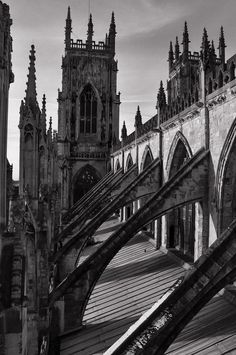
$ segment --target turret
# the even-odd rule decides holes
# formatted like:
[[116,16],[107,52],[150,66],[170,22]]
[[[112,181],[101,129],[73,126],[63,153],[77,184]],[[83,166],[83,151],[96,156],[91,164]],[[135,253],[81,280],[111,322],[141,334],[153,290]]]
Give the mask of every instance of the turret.
[[26,82],[27,87],[25,92],[26,92],[25,102],[31,109],[34,114],[38,105],[37,101],[36,84],[36,77],[35,72],[36,74],[35,65],[35,48],[32,44],[29,59],[30,59],[29,70],[29,74],[27,75],[28,79],[27,84]]
[[187,22],[185,20],[185,23],[183,35],[183,43],[182,41],[183,49],[183,61],[187,61],[188,60],[189,44],[190,41],[189,40],[188,30],[187,26]]
[[223,26],[221,26],[221,28],[219,40],[219,48],[218,46],[219,52],[219,56],[221,60],[222,63],[225,64],[225,48],[226,48],[224,35]]
[[173,41],[170,41],[169,56],[168,55],[169,69],[169,73],[171,70],[173,65],[174,57],[172,42]]
[[116,29],[114,13],[113,11],[112,14],[110,26],[109,31],[109,35],[108,39],[110,48],[113,53],[115,54],[115,41],[116,33]]
[[179,48],[178,37],[176,37],[175,50],[175,60],[178,61],[179,59],[180,49]]
[[94,34],[93,28],[92,15],[90,14],[88,25],[87,38],[87,45],[89,49],[93,49],[92,48],[93,32]]
[[140,127],[141,125],[142,127],[142,118],[139,105],[138,105],[136,114],[135,119],[135,125],[134,125],[136,129]]
[[72,22],[70,12],[70,7],[69,5],[68,10],[66,22],[65,33],[65,45],[66,49],[69,49],[71,44],[71,38],[72,26]]

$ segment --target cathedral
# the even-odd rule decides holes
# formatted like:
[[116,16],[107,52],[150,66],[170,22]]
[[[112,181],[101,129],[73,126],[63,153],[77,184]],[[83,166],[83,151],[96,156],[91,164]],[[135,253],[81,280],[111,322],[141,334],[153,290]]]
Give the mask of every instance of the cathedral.
[[58,91],[58,131],[53,130],[51,117],[47,118],[47,104],[46,95],[38,102],[36,86],[37,48],[32,44],[29,53],[29,64],[25,94],[19,107],[20,161],[19,186],[12,179],[12,167],[7,159],[7,132],[9,87],[14,81],[14,68],[11,63],[12,41],[10,30],[12,22],[8,5],[0,1],[0,298],[0,355],[36,355],[79,354],[83,355],[174,354],[236,354],[236,348],[236,163],[236,80],[235,76],[236,54],[227,60],[225,53],[226,47],[223,26],[219,30],[218,52],[204,27],[201,46],[197,52],[190,52],[188,24],[184,22],[181,46],[177,37],[170,42],[168,55],[169,75],[166,88],[161,80],[157,95],[156,114],[144,123],[139,105],[134,120],[134,131],[128,135],[125,120],[121,128],[121,140],[119,122],[120,94],[117,90],[118,63],[116,59],[116,25],[113,11],[104,41],[94,42],[93,19],[89,15],[86,41],[72,38],[72,14],[69,6],[65,22],[64,53],[62,59],[62,87]]

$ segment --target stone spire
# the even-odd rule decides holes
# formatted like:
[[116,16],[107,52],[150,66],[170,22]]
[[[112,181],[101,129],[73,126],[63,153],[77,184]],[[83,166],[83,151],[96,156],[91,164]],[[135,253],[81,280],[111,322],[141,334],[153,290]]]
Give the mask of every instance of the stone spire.
[[29,70],[29,74],[27,75],[28,79],[27,84],[26,82],[27,87],[25,93],[26,91],[25,103],[30,106],[32,110],[37,106],[37,102],[36,83],[36,77],[35,72],[36,74],[35,65],[35,59],[36,61],[35,54],[35,48],[32,44],[29,59],[30,59]]
[[112,12],[111,21],[109,31],[109,37],[108,37],[110,49],[111,49],[114,54],[115,52],[115,42],[116,32],[116,28],[115,21],[114,12]]
[[138,105],[136,114],[135,119],[135,128],[140,128],[138,127],[142,126],[142,118],[139,105]]
[[178,61],[179,59],[180,50],[178,41],[178,37],[176,36],[175,51],[175,60]]
[[188,30],[187,26],[187,22],[185,20],[185,23],[183,35],[183,43],[182,41],[183,49],[183,60],[188,60],[189,44],[190,43],[189,38]]
[[40,127],[42,131],[42,134],[46,135],[46,98],[45,94],[43,95],[42,104],[41,116],[40,121]]
[[224,34],[223,26],[221,26],[219,41],[219,48],[218,46],[219,52],[219,56],[221,60],[222,63],[225,64],[225,47],[226,49]]
[[93,32],[94,34],[93,28],[92,15],[90,14],[88,25],[87,38],[87,44],[90,50],[91,48],[92,50],[92,44]]
[[48,144],[51,144],[52,140],[52,117],[50,117],[49,122],[49,127],[47,132],[47,136]]
[[169,72],[170,72],[173,65],[174,57],[172,42],[171,40],[170,42],[169,53],[168,57],[169,67]]
[[123,121],[123,126],[121,132],[121,137],[123,141],[127,136],[127,129],[125,123],[125,121]]
[[209,62],[210,52],[211,52],[210,43],[208,39],[208,36],[206,28],[204,28],[203,33],[201,49],[201,57],[204,69],[205,70]]
[[65,33],[65,43],[66,49],[69,49],[70,48],[71,40],[72,24],[71,16],[70,11],[70,7],[69,5],[68,10],[66,22]]

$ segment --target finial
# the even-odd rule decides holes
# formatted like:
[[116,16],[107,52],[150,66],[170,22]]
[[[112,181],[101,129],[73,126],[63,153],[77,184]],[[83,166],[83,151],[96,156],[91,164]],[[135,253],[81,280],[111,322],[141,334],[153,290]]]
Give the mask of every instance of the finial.
[[137,110],[135,118],[135,123],[134,127],[137,128],[141,126],[142,126],[142,118],[139,105],[137,106]]
[[37,102],[37,98],[36,100],[37,95],[36,90],[36,77],[35,72],[36,74],[35,65],[35,59],[36,61],[35,53],[35,49],[34,45],[31,45],[30,55],[29,58],[30,62],[29,67],[29,74],[27,75],[28,79],[27,84],[25,102],[28,104],[34,104],[34,106]]
[[70,11],[70,6],[68,6],[68,10],[67,15],[65,31],[65,41],[66,49],[69,49],[71,44],[71,39],[72,27],[72,23]]
[[90,14],[89,19],[88,25],[87,38],[87,43],[89,48],[91,49],[92,47],[92,41],[93,33],[94,33],[93,29],[92,14]]
[[208,65],[210,53],[210,43],[208,39],[208,36],[206,28],[204,27],[202,40],[201,51],[201,57],[204,69],[206,69],[207,64]]
[[175,51],[175,60],[178,61],[179,59],[180,49],[179,48],[178,37],[176,36]]
[[185,22],[183,36],[183,43],[182,41],[183,47],[183,59],[186,61],[188,59],[189,45],[190,42],[189,39],[187,24],[186,20]]
[[67,19],[67,20],[71,20],[70,6],[68,6]]
[[219,44],[219,48],[218,46],[219,52],[219,56],[221,60],[222,63],[225,64],[225,47],[226,49],[224,34],[223,26],[222,25],[220,31]]
[[108,40],[110,48],[113,53],[115,53],[115,44],[116,30],[115,19],[114,12],[112,12],[111,21],[109,31],[109,35]]
[[121,132],[121,137],[123,141],[127,136],[127,131],[125,123],[125,121],[123,121],[123,126]]
[[174,57],[172,42],[173,41],[170,41],[169,54],[168,58],[169,64],[169,71],[170,71],[173,65]]

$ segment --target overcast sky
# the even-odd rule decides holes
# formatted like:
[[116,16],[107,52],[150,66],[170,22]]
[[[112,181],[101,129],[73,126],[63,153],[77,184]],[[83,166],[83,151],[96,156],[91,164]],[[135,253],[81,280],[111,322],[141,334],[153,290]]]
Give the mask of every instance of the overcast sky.
[[[129,134],[133,131],[135,112],[139,104],[144,123],[156,113],[155,107],[157,91],[161,79],[165,84],[168,77],[168,65],[167,60],[170,40],[175,41],[175,37],[179,35],[179,43],[181,44],[184,25],[185,20],[188,24],[191,51],[199,51],[204,26],[206,27],[210,40],[214,40],[217,49],[220,29],[220,25],[224,26],[227,47],[226,52],[227,59],[236,52],[236,0],[111,0],[90,0],[90,10],[93,16],[94,32],[94,40],[99,41],[104,40],[107,31],[108,33],[112,10],[114,11],[117,29],[116,56],[118,63],[118,84],[117,91],[121,91],[120,126],[125,119]],[[47,117],[53,116],[53,127],[57,130],[57,91],[61,86],[61,58],[64,53],[64,29],[68,6],[70,6],[74,39],[86,39],[89,8],[89,0],[7,0],[13,22],[11,29],[13,40],[13,50],[12,57],[15,80],[10,89],[8,141],[8,158],[14,169],[14,178],[18,179],[19,143],[19,131],[18,126],[20,101],[24,98],[28,71],[30,46],[34,43],[36,50],[36,69],[38,100],[41,107],[42,96],[45,92],[47,100]]]

